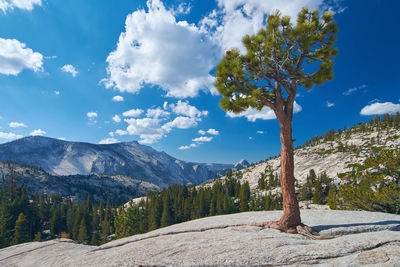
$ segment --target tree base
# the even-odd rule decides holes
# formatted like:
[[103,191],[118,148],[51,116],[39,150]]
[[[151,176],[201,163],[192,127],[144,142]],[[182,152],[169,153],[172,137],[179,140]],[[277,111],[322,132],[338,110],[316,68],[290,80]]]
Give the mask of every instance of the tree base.
[[304,224],[300,224],[294,227],[288,228],[283,228],[279,222],[280,221],[269,221],[261,223],[246,224],[249,226],[253,226],[260,227],[264,229],[270,228],[273,229],[280,230],[280,231],[292,234],[299,234],[311,239],[319,240],[326,239],[331,239],[337,237],[335,236],[321,236],[316,232],[312,230],[312,228]]

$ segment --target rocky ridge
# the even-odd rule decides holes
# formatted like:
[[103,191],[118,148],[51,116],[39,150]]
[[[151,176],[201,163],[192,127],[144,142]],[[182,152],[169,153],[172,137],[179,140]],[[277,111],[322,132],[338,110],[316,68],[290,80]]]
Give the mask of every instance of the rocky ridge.
[[399,266],[400,258],[400,215],[358,211],[328,211],[302,210],[303,222],[311,226],[322,235],[337,236],[336,238],[324,240],[311,240],[299,235],[287,234],[271,229],[263,229],[252,226],[236,226],[238,225],[279,219],[282,211],[249,212],[204,218],[159,229],[151,232],[113,241],[98,247],[81,245],[67,239],[60,239],[44,242],[32,242],[11,247],[0,250],[0,265],[7,266],[133,266],[137,265],[146,266],[152,265],[173,266],[202,266],[207,265],[230,266],[257,266],[261,265],[282,266],[351,266]]
[[130,142],[100,145],[80,142],[71,142],[40,136],[31,136],[0,145],[0,161],[8,161],[40,168],[52,175],[57,176],[80,175],[120,175],[134,177],[162,187],[174,184],[198,184],[208,179],[222,176],[228,169],[233,167],[233,164],[194,163],[180,160],[173,157],[164,152],[160,152],[148,146],[142,145],[135,141]]
[[[300,185],[304,183],[309,172],[312,168],[318,174],[326,172],[329,178],[333,178],[336,184],[340,183],[341,179],[337,175],[351,170],[350,164],[361,163],[372,153],[374,148],[400,149],[400,130],[392,128],[381,130],[375,129],[371,132],[342,132],[335,141],[324,141],[319,144],[306,146],[295,150],[294,154],[295,172],[295,177]],[[280,160],[280,156],[276,158],[257,164],[241,170],[242,176],[242,181],[248,181],[251,189],[256,190],[258,186],[258,181],[262,174],[269,165],[279,176]]]

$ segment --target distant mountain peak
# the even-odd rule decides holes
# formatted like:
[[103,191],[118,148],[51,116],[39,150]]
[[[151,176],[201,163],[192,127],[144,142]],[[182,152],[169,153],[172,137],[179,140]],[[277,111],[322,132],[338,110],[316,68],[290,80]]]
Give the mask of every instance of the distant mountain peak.
[[235,164],[234,163],[234,168],[236,169],[240,169],[245,168],[250,166],[250,164],[247,160],[243,159],[241,160]]

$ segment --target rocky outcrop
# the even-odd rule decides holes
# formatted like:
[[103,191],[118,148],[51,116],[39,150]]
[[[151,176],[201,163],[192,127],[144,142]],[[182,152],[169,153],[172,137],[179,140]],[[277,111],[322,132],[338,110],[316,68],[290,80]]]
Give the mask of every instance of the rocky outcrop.
[[[338,184],[341,180],[337,175],[351,170],[350,164],[363,163],[365,159],[373,153],[373,148],[377,148],[381,147],[394,150],[400,148],[400,131],[393,128],[388,128],[387,130],[375,129],[374,131],[362,133],[352,133],[347,136],[343,133],[334,141],[323,141],[319,144],[306,146],[295,150],[294,155],[294,176],[301,186],[305,182],[310,170],[313,168],[317,175],[324,172]],[[258,186],[258,180],[269,166],[275,173],[280,174],[280,156],[276,158],[257,164],[241,170],[243,176],[242,181],[248,181],[251,189],[256,190]]]
[[35,242],[19,245],[0,250],[0,265],[5,266],[133,266],[137,265],[188,266],[208,265],[229,266],[257,266],[261,265],[284,266],[308,266],[312,264],[318,266],[399,266],[400,258],[400,215],[356,211],[330,211],[302,210],[303,222],[311,226],[322,235],[337,236],[336,238],[324,240],[310,240],[303,236],[283,233],[276,230],[249,226],[235,226],[239,224],[247,224],[279,219],[282,211],[250,212],[204,218],[167,227],[147,233],[113,241],[99,247],[81,245],[66,239],[61,239],[39,243]]

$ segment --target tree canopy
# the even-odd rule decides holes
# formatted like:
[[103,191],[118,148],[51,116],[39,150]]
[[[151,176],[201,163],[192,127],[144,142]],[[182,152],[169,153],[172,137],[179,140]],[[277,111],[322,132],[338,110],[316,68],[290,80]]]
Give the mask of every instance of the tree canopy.
[[[215,86],[223,97],[219,103],[223,109],[238,113],[250,107],[260,110],[266,105],[275,111],[280,109],[288,110],[296,95],[296,85],[309,89],[315,84],[320,86],[327,80],[333,80],[333,57],[337,55],[338,51],[333,45],[336,37],[337,29],[332,12],[325,12],[322,16],[321,20],[317,9],[310,12],[306,7],[299,13],[296,25],[292,25],[290,17],[281,15],[278,11],[268,17],[268,26],[252,36],[246,35],[243,39],[243,43],[247,51],[246,55],[241,55],[238,49],[227,51],[225,56],[217,67]],[[310,66],[305,67],[306,63]]]

